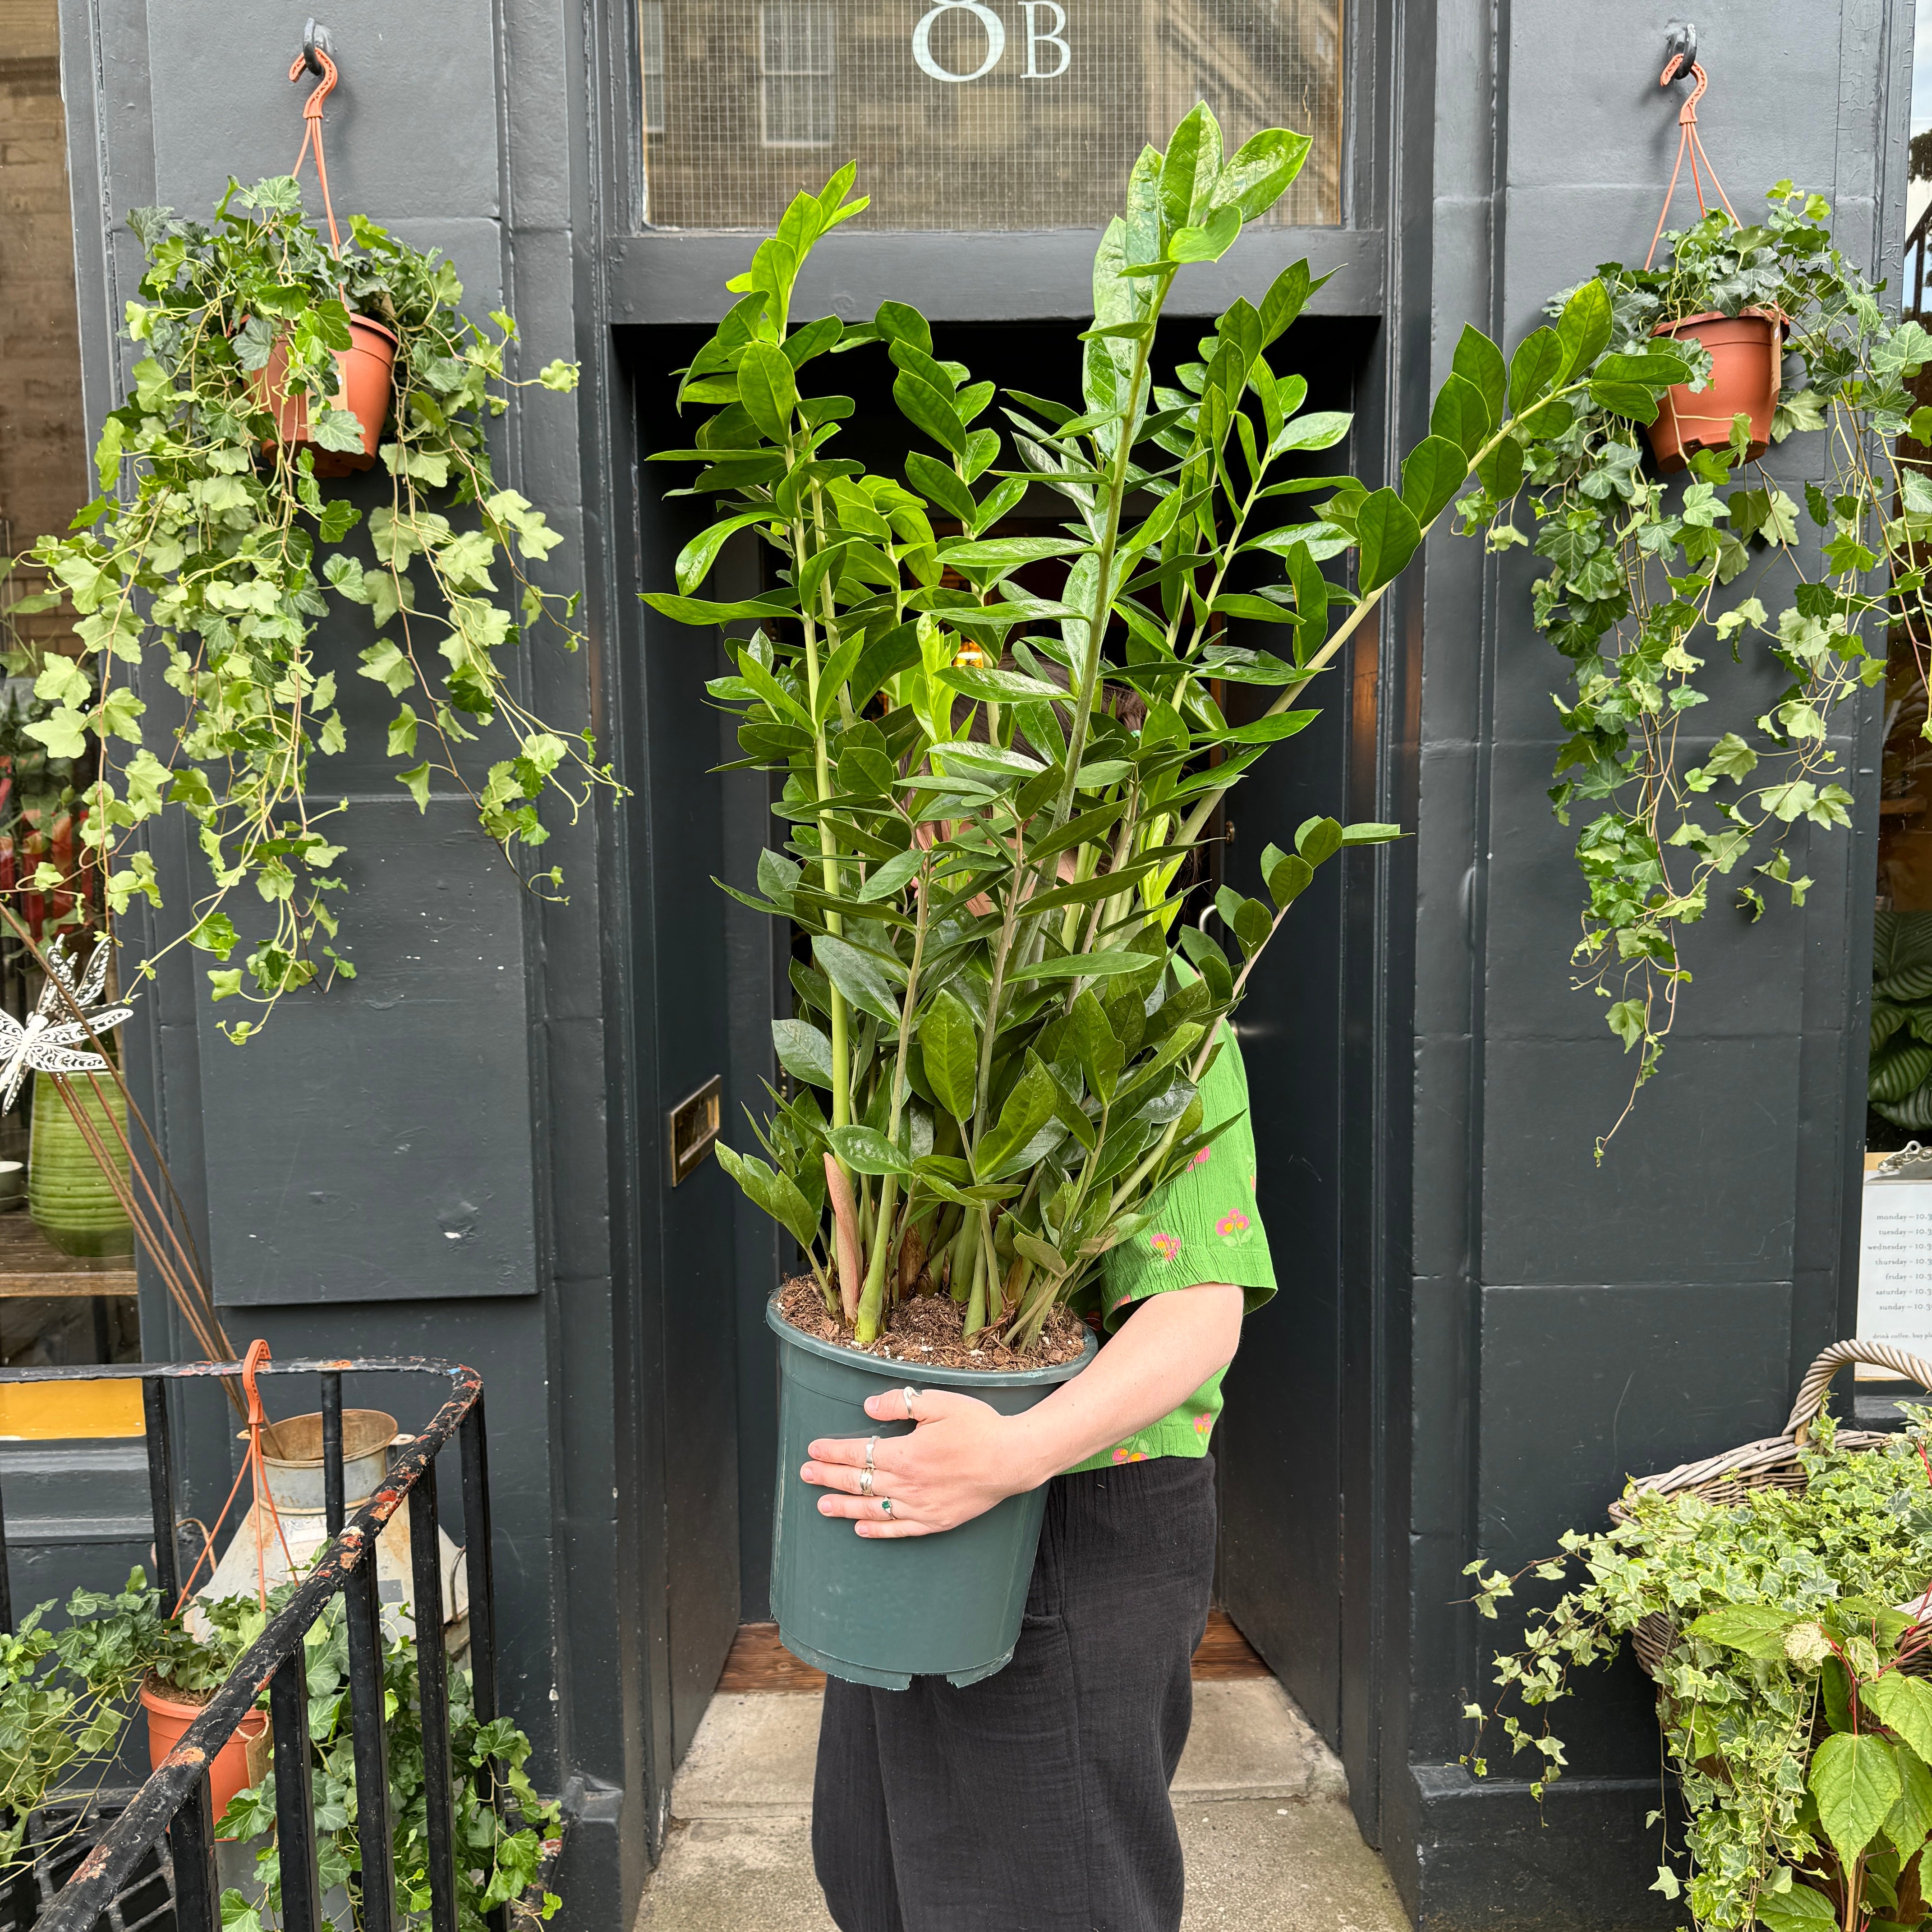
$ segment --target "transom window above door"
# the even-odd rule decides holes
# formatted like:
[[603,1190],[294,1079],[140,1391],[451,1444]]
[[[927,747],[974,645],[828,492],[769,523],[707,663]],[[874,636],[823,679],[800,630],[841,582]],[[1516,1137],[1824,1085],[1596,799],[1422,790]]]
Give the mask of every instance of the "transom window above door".
[[735,230],[770,228],[798,190],[816,190],[835,168],[853,160],[872,205],[860,224],[880,230],[979,231],[1098,227],[1115,211],[1121,182],[1143,144],[1158,144],[1197,100],[1214,110],[1231,148],[1264,127],[1286,125],[1313,137],[1307,165],[1270,220],[1294,226],[1340,220],[1342,0],[638,0],[646,126],[647,220],[656,229]]

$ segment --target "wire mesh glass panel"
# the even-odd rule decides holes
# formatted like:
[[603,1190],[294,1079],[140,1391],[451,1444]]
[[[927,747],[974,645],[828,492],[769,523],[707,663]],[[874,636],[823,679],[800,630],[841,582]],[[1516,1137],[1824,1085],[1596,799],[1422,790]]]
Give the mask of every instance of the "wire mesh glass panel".
[[1170,130],[1198,100],[1209,104],[1231,148],[1264,127],[1284,125],[1310,134],[1314,144],[1300,178],[1269,219],[1287,225],[1340,220],[1342,0],[641,0],[650,223],[663,229],[768,229],[798,190],[816,190],[836,166],[853,159],[872,205],[860,224],[873,229],[982,230],[1100,226],[1117,209],[1128,170],[1144,142],[1164,146]]

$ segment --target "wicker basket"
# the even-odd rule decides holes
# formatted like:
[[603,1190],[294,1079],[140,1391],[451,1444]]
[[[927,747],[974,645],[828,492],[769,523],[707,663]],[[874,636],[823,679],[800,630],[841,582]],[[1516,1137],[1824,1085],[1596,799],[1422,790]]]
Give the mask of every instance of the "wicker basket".
[[[1932,1393],[1932,1364],[1886,1344],[1846,1340],[1832,1345],[1818,1356],[1805,1376],[1782,1435],[1740,1446],[1712,1457],[1636,1480],[1631,1486],[1637,1494],[1694,1494],[1720,1508],[1742,1502],[1754,1492],[1772,1488],[1802,1492],[1808,1480],[1799,1457],[1834,1374],[1846,1364],[1862,1363],[1889,1370]],[[1668,1616],[1654,1612],[1642,1620],[1632,1634],[1632,1644],[1641,1666],[1654,1678],[1677,1640],[1677,1628]],[[1838,1449],[1854,1451],[1871,1450],[1895,1439],[1890,1433],[1840,1429],[1834,1438]],[[1628,1502],[1622,1498],[1610,1507],[1612,1521],[1621,1524],[1633,1520]],[[1932,1672],[1932,1659],[1925,1659],[1912,1674]]]

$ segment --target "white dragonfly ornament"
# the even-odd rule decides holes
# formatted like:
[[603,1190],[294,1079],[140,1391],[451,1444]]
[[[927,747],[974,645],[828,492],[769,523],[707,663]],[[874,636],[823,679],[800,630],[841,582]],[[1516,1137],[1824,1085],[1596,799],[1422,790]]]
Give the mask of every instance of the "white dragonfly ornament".
[[103,1055],[77,1048],[76,1042],[97,1038],[132,1016],[131,1006],[100,1007],[112,944],[104,936],[98,940],[83,974],[77,976],[63,941],[57,938],[45,950],[50,976],[35,1010],[24,1024],[0,1008],[0,1112],[12,1108],[26,1073],[31,1070],[58,1074],[103,1072],[109,1066]]

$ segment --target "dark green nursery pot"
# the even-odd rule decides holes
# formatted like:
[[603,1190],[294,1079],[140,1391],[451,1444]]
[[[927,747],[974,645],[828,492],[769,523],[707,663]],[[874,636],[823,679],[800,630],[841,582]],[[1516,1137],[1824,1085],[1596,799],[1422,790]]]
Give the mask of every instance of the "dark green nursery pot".
[[995,1673],[1010,1661],[1018,1640],[1046,1504],[1044,1487],[1006,1500],[974,1520],[943,1534],[886,1540],[859,1537],[850,1520],[822,1516],[816,1506],[825,1491],[803,1483],[799,1473],[812,1441],[829,1437],[885,1438],[909,1432],[910,1423],[874,1424],[862,1407],[869,1396],[904,1386],[963,1390],[1009,1415],[1024,1412],[1086,1366],[1098,1348],[1091,1336],[1079,1360],[1034,1370],[1004,1372],[928,1367],[881,1360],[806,1336],[784,1321],[775,1296],[766,1315],[780,1341],[781,1407],[771,1592],[782,1642],[796,1657],[842,1680],[904,1690],[915,1675],[940,1675],[962,1686]]

